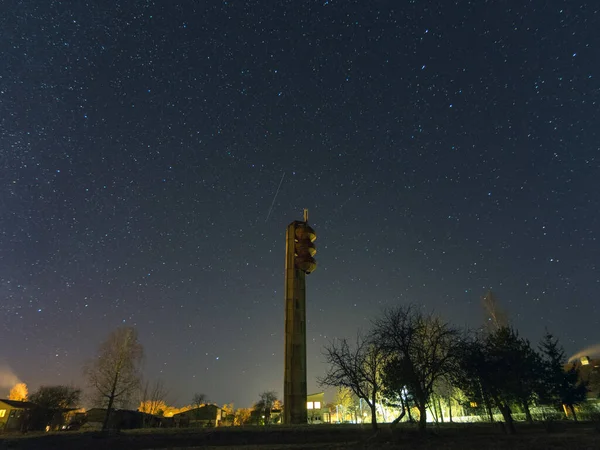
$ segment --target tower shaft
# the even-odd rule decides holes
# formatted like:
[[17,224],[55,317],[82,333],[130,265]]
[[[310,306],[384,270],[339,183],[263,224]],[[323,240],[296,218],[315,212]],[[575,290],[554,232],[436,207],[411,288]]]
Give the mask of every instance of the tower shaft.
[[287,227],[286,234],[285,290],[285,357],[284,380],[284,424],[302,424],[307,423],[307,411],[306,407],[307,391],[306,350],[306,286],[305,282],[306,274],[303,270],[296,268],[295,258],[296,236],[296,227],[299,222],[293,222]]

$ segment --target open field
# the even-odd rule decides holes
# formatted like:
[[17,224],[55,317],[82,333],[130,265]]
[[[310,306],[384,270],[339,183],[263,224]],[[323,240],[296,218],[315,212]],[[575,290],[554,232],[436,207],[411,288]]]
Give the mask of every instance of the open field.
[[600,435],[594,423],[559,423],[551,434],[540,423],[529,427],[521,423],[516,436],[506,436],[496,427],[488,424],[448,425],[432,428],[424,435],[420,435],[412,426],[402,425],[393,432],[388,426],[382,425],[380,430],[375,436],[368,426],[325,425],[286,427],[281,426],[265,427],[246,427],[206,429],[169,429],[135,430],[109,435],[94,433],[67,432],[51,434],[0,436],[0,449],[44,450],[73,449],[98,450],[111,449],[119,450],[164,449],[191,449],[198,448],[219,450],[292,449],[405,449],[439,450],[500,449],[520,450],[565,449],[600,449]]

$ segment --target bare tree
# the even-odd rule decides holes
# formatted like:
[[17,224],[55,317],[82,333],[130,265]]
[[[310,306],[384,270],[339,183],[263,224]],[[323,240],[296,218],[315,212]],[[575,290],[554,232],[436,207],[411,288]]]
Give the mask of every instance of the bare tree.
[[258,419],[261,415],[264,419],[264,424],[267,425],[270,423],[271,413],[277,400],[277,393],[273,391],[266,391],[261,393],[259,397],[259,401],[254,405],[254,410],[259,413]]
[[192,404],[195,408],[199,408],[207,402],[208,400],[206,395],[202,393],[195,393],[192,400]]
[[194,409],[194,414],[197,420],[201,417],[201,413],[200,409],[203,405],[207,403],[208,399],[206,395],[202,393],[195,393],[193,396],[192,401],[192,405]]
[[145,381],[141,394],[139,411],[149,414],[156,415],[161,415],[166,408],[166,398],[168,391],[165,386],[163,380],[158,380],[151,385],[149,381]]
[[360,399],[364,399],[371,410],[371,421],[373,430],[377,430],[376,403],[381,393],[382,387],[382,370],[385,362],[383,350],[375,340],[362,336],[359,331],[356,338],[356,343],[353,348],[345,338],[340,340],[330,342],[330,344],[324,347],[324,354],[326,361],[330,366],[325,376],[319,379],[320,386],[344,387],[348,388]]
[[404,389],[408,390],[420,412],[419,428],[424,429],[426,425],[426,410],[431,398],[436,383],[455,370],[457,362],[457,352],[459,341],[459,332],[441,319],[431,314],[424,314],[413,306],[391,308],[384,312],[384,316],[374,322],[374,338],[378,340],[385,350],[387,357],[385,371],[386,390],[395,391],[399,397]]
[[503,309],[499,306],[495,296],[490,289],[487,294],[482,299],[482,303],[486,316],[485,326],[488,331],[493,332],[504,327],[508,327],[509,324],[507,315]]
[[141,377],[140,372],[143,355],[143,348],[138,339],[136,329],[129,327],[123,327],[117,329],[110,334],[105,342],[100,345],[96,358],[89,362],[83,370],[94,393],[94,402],[97,406],[106,407],[106,414],[103,425],[103,430],[107,429],[112,410],[115,406],[127,404],[139,386]]

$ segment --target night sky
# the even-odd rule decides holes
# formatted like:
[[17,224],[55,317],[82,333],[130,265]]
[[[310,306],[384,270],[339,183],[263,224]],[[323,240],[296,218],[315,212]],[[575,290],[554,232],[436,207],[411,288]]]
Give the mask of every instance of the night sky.
[[600,5],[593,1],[332,0],[192,1],[71,1],[4,0],[0,6],[0,367],[36,389],[40,384],[71,383],[84,387],[81,367],[113,329],[122,325],[136,326],[146,351],[145,376],[167,383],[170,403],[189,404],[194,392],[203,392],[214,402],[250,406],[265,389],[283,393],[284,258],[286,226],[308,208],[316,236],[318,269],[307,278],[308,391],[319,391],[315,378],[325,373],[321,348],[333,337],[352,336],[387,306],[413,302],[436,311],[458,326],[478,327],[484,319],[480,298],[491,287],[521,334],[537,342],[546,327],[560,338],[569,353],[600,342],[598,296],[600,281]]

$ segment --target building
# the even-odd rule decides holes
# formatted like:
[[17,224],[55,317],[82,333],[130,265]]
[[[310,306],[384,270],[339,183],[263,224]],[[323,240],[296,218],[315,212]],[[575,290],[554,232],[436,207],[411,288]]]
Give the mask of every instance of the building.
[[588,400],[597,400],[600,396],[600,359],[596,358],[591,358],[587,356],[583,356],[572,362],[565,367],[569,369],[573,363],[579,372],[580,379],[587,383],[589,391],[587,395]]
[[27,424],[29,417],[29,412],[37,406],[30,402],[26,402],[4,399],[0,399],[0,432],[21,430],[28,425]]
[[213,404],[206,404],[206,405],[173,415],[173,419],[176,427],[210,427],[219,426],[224,418],[223,409]]
[[324,402],[324,391],[319,393],[311,394],[307,395],[307,419],[308,423],[316,424],[319,423],[331,423],[331,417],[329,409],[326,406]]
[[[155,416],[138,411],[128,410],[112,410],[109,421],[108,428],[113,429],[132,429],[154,427],[160,426],[160,418]],[[101,430],[106,416],[106,409],[100,408],[93,408],[85,412],[85,422],[81,427],[82,430]]]

